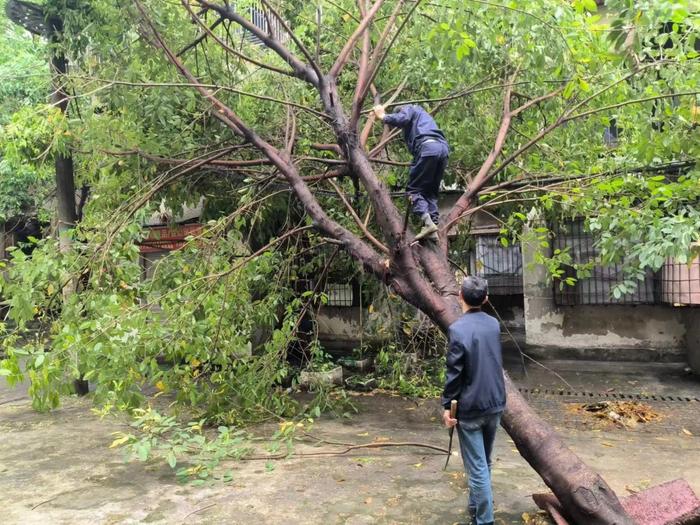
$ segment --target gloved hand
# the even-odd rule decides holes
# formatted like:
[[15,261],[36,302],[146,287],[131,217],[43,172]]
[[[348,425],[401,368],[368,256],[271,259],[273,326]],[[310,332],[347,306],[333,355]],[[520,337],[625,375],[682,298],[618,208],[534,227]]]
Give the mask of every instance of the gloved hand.
[[385,109],[383,105],[375,105],[372,110],[377,118],[381,120],[383,120],[386,114]]

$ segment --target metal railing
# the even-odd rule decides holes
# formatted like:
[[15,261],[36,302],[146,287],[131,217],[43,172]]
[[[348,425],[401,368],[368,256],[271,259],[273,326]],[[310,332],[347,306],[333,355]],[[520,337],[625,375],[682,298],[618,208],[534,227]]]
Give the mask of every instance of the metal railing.
[[484,277],[488,281],[489,295],[516,295],[523,294],[523,267],[521,249],[519,244],[504,246],[500,241],[499,234],[479,234],[474,237],[474,247],[469,252],[469,274]]
[[[652,304],[700,305],[700,262],[697,258],[688,264],[668,259],[659,271],[646,270],[643,278],[636,281],[633,290],[623,294],[614,290],[625,281],[624,263],[610,264],[601,264],[595,237],[584,230],[584,221],[580,219],[550,227],[554,235],[552,244],[553,249],[566,250],[570,254],[572,265],[564,267],[564,275],[553,283],[555,304],[562,306],[583,305],[603,305],[610,304],[629,305]],[[589,276],[579,277],[573,265],[590,265]],[[563,282],[569,277],[575,278],[575,285],[568,285]]]

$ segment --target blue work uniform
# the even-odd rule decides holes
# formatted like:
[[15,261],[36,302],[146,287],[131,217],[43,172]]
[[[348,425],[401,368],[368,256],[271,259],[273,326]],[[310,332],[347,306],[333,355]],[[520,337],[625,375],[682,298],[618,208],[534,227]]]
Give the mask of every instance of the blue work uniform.
[[439,188],[446,168],[449,154],[449,147],[444,135],[430,115],[422,107],[415,105],[407,105],[401,107],[397,112],[385,115],[384,122],[389,126],[402,128],[403,133],[406,144],[413,157],[409,173],[409,180],[406,188],[412,203],[414,213],[421,215],[429,213],[433,222],[437,224],[439,218],[438,205]]

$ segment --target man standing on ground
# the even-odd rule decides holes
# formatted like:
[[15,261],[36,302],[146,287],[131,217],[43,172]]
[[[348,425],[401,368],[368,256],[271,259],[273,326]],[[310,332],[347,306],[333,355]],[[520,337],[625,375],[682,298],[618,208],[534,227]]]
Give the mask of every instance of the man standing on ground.
[[430,115],[422,107],[415,105],[400,106],[395,113],[386,114],[383,106],[379,105],[373,108],[374,114],[387,125],[402,128],[406,144],[413,157],[409,173],[409,180],[406,188],[413,207],[413,212],[423,221],[423,227],[416,237],[417,241],[426,237],[437,240],[439,214],[438,209],[438,196],[440,186],[448,160],[449,147],[444,135]]
[[[468,478],[469,495],[468,502],[468,511],[474,523],[478,525],[494,524],[493,502],[490,471],[492,450],[498,425],[506,403],[506,397],[503,373],[499,323],[495,318],[483,312],[481,308],[488,298],[487,280],[470,275],[464,279],[460,291],[460,300],[464,314],[449,327],[449,348],[447,356],[446,383],[441,401],[444,408],[443,421],[448,428],[457,425],[461,453]],[[449,408],[452,400],[458,400],[457,419],[451,418]]]

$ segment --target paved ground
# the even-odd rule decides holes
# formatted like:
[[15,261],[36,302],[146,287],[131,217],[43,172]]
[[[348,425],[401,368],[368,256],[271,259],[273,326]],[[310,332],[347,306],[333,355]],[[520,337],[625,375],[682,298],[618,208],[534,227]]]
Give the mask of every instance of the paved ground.
[[[453,458],[446,473],[442,471],[444,457],[419,449],[371,451],[344,457],[280,461],[270,472],[261,461],[234,464],[235,478],[230,484],[217,483],[201,488],[178,484],[167,467],[122,461],[120,454],[108,448],[118,424],[100,420],[90,412],[89,399],[69,399],[61,409],[49,414],[32,413],[23,391],[0,386],[0,491],[3,507],[0,524],[61,524],[182,523],[363,525],[368,524],[450,524],[463,520],[464,482],[459,456]],[[678,477],[684,477],[700,495],[700,383],[676,365],[645,365],[569,362],[548,362],[571,386],[567,386],[546,370],[531,365],[526,379],[515,366],[511,373],[540,414],[561,431],[566,442],[603,476],[620,495]],[[377,440],[414,441],[446,446],[446,431],[436,424],[437,408],[435,400],[414,401],[381,395],[356,398],[361,412],[350,420],[321,420],[313,433],[327,439],[359,443]],[[545,489],[538,477],[520,457],[503,431],[498,436],[493,475],[497,506],[497,524],[522,523],[521,513],[536,511],[529,494]],[[567,408],[569,402],[579,403],[635,394],[664,416],[661,420],[629,430],[601,426],[599,422]]]

